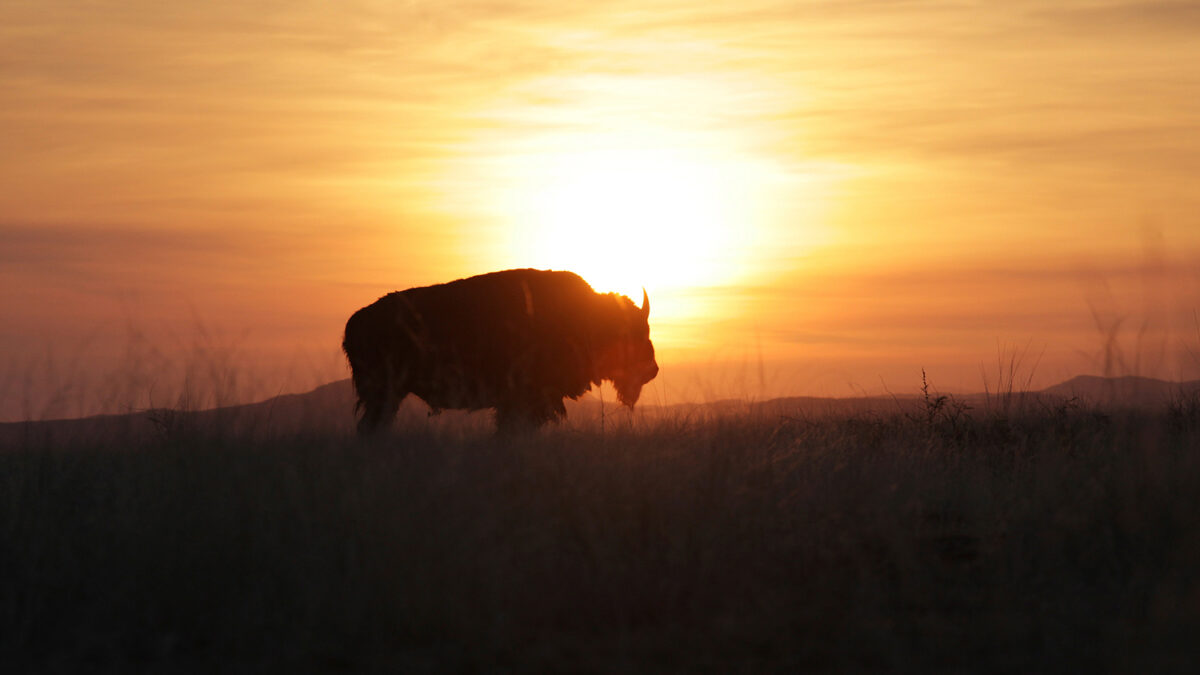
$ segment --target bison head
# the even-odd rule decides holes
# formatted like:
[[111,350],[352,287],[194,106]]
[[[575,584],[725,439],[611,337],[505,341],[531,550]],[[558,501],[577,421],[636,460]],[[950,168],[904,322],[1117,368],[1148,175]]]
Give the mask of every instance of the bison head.
[[613,382],[620,402],[631,408],[638,400],[642,387],[656,376],[659,370],[655,358],[654,348],[650,340],[648,320],[649,310],[648,294],[643,290],[643,305],[639,308],[625,296],[612,295],[608,296],[618,304],[615,320],[615,337],[602,348],[599,364],[600,376]]

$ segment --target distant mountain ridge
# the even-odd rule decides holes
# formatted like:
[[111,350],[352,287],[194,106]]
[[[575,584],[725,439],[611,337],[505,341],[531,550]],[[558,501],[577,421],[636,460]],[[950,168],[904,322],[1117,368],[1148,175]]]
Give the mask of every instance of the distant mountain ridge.
[[[254,403],[194,411],[158,409],[83,418],[0,423],[0,447],[49,445],[63,439],[159,436],[215,429],[230,433],[349,433],[353,430],[354,393],[349,378],[325,384],[305,393],[285,394]],[[1160,409],[1180,397],[1200,396],[1200,380],[1174,382],[1139,376],[1108,377],[1081,375],[1039,391],[953,395],[954,400],[975,409],[1006,408],[1014,401],[1056,405],[1073,398],[1084,404],[1151,410]],[[725,414],[745,412],[783,416],[913,412],[923,404],[920,395],[904,394],[845,398],[819,397],[784,397],[760,401],[726,400],[665,405],[639,404],[637,413],[648,416]],[[618,419],[629,414],[617,403],[588,396],[576,401],[566,400],[569,421]],[[490,415],[486,410],[472,413],[450,410],[436,415],[434,425],[490,429]],[[422,401],[410,396],[401,406],[396,422],[403,426],[430,422],[431,414]]]
[[1068,398],[1075,397],[1088,402],[1100,404],[1104,403],[1136,407],[1160,406],[1180,396],[1194,395],[1200,391],[1200,380],[1173,382],[1148,377],[1134,376],[1108,377],[1089,375],[1081,375],[1045,389],[1039,393],[1061,396]]

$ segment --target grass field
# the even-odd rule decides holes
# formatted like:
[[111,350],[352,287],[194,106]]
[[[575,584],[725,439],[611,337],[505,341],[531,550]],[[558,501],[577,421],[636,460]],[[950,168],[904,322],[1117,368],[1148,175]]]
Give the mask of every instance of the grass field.
[[47,447],[34,439],[0,453],[0,672],[712,672],[1185,672],[1200,661],[1200,413],[1183,402],[1159,413],[1104,411],[1065,404],[1007,411],[966,410],[928,400],[918,413],[792,417],[753,411],[563,426],[511,440],[429,426],[363,444],[341,433],[239,435],[213,428],[164,428],[151,437],[83,439]]

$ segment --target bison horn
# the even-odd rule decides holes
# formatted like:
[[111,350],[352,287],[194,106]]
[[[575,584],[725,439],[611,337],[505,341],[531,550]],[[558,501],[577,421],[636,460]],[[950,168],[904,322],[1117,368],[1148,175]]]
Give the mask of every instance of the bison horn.
[[648,295],[645,288],[643,288],[643,301],[641,311],[643,318],[648,318],[650,308],[649,305]]

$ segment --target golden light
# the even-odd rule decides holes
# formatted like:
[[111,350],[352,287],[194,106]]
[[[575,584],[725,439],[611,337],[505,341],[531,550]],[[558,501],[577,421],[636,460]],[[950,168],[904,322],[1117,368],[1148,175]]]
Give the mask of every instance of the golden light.
[[536,266],[577,271],[599,291],[617,291],[637,299],[643,286],[656,290],[721,283],[741,264],[736,251],[756,235],[745,204],[747,190],[734,165],[692,156],[678,149],[652,149],[602,149],[567,153],[546,158],[527,192],[522,195],[521,224],[515,228],[512,243],[514,256]]
[[451,145],[428,189],[439,216],[460,226],[455,240],[465,271],[526,267],[576,271],[599,292],[615,291],[639,300],[643,286],[650,293],[655,335],[673,345],[704,343],[713,321],[739,315],[743,308],[734,289],[770,284],[778,274],[827,238],[825,213],[835,175],[825,162],[781,158],[776,148],[796,140],[778,138],[753,125],[729,126],[724,115],[753,109],[769,115],[770,103],[758,94],[771,88],[742,78],[583,75],[539,78],[522,83],[501,99],[472,113],[488,123]]

